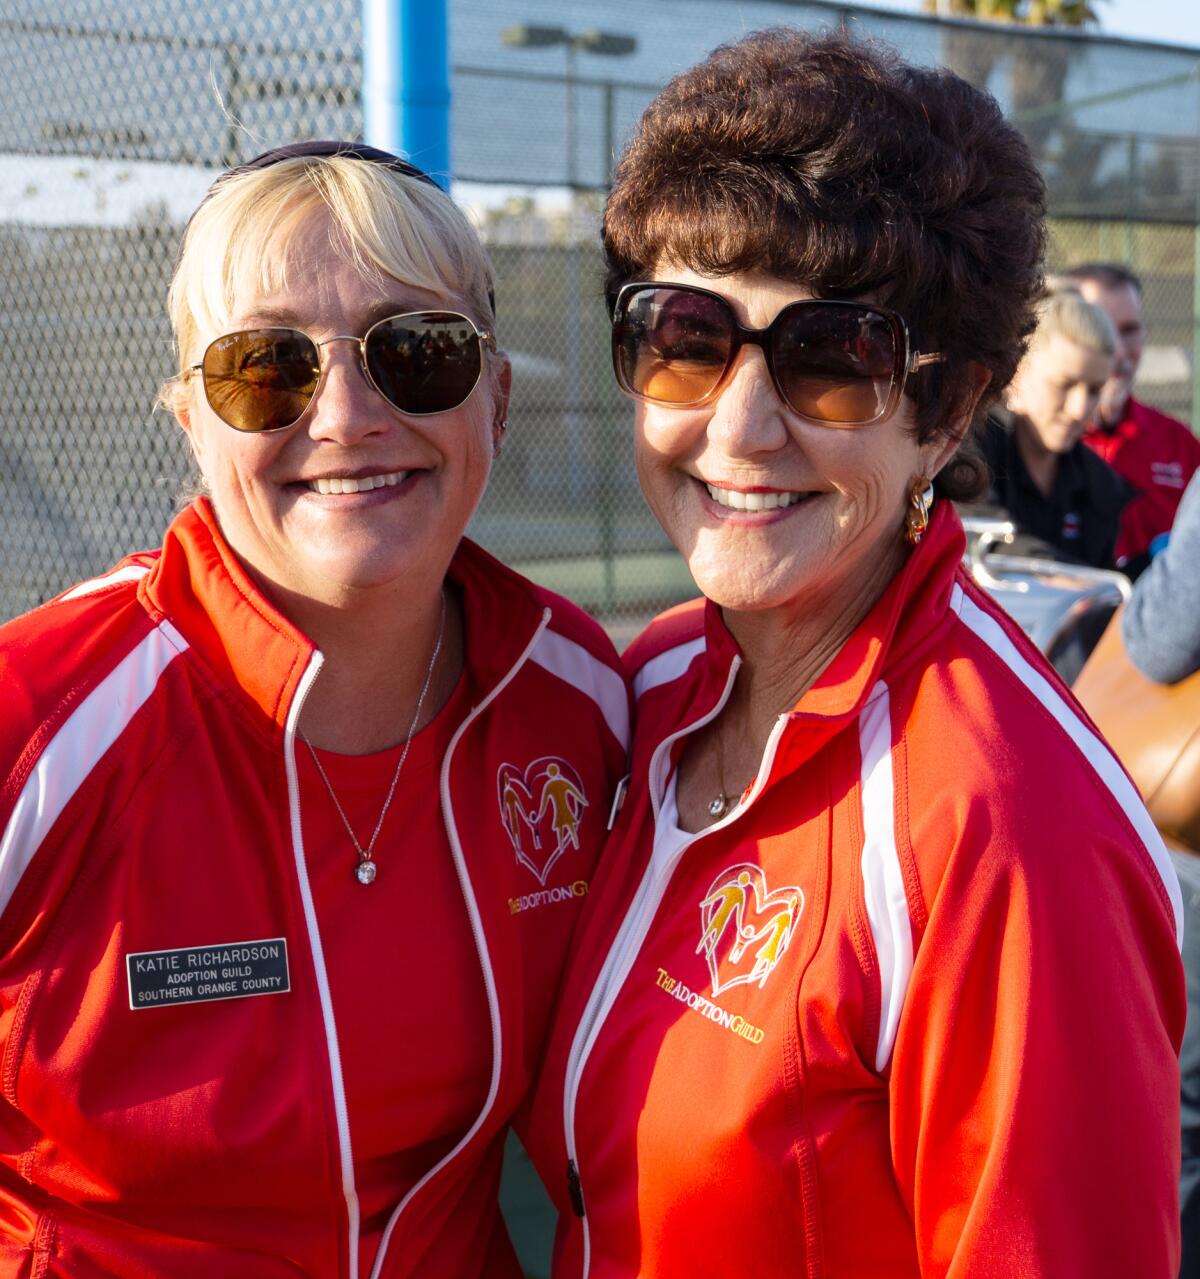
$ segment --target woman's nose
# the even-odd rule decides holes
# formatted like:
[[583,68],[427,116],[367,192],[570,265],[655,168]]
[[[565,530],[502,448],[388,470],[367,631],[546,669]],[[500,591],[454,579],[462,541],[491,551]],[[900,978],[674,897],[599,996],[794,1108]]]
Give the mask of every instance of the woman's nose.
[[385,430],[394,423],[396,414],[369,381],[363,363],[361,347],[357,339],[338,336],[320,344],[323,373],[310,413],[309,433],[316,438],[328,438],[351,444],[366,436]]
[[1095,397],[1091,396],[1087,387],[1083,386],[1075,386],[1068,392],[1065,404],[1066,411],[1071,420],[1078,422],[1086,421],[1095,406]]
[[744,346],[740,352],[712,409],[708,429],[709,437],[718,441],[729,455],[743,457],[784,447],[789,438],[785,407],[779,397],[768,369],[763,351],[756,346]]

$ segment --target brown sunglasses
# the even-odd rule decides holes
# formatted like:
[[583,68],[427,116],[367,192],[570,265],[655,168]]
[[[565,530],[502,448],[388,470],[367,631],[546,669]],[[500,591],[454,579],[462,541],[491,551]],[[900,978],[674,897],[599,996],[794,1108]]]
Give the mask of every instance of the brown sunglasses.
[[943,353],[924,354],[911,350],[907,326],[899,314],[884,307],[855,301],[805,299],[784,306],[765,329],[742,326],[727,298],[700,287],[651,281],[626,283],[616,295],[612,318],[612,352],[617,381],[624,391],[642,401],[682,408],[701,406],[719,395],[745,344],[761,348],[774,386],[784,404],[803,418],[834,427],[857,427],[881,420],[894,412],[908,377],[926,365],[945,362]]
[[359,347],[362,372],[368,383],[396,409],[410,416],[426,416],[450,411],[467,401],[481,377],[484,349],[497,350],[493,332],[479,329],[466,315],[449,311],[415,311],[387,317],[372,325],[362,337],[340,334],[320,342],[295,328],[262,328],[229,333],[209,343],[200,362],[186,370],[200,373],[208,403],[222,421],[237,430],[247,432],[277,431],[295,425],[309,408],[323,379],[320,350],[336,341],[354,341]]

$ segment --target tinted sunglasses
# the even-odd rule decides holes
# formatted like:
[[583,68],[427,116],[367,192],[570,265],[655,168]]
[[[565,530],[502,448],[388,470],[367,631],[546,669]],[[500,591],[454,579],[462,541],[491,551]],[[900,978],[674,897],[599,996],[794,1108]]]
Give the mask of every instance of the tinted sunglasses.
[[311,404],[322,381],[320,349],[336,341],[353,341],[359,346],[362,372],[369,384],[393,406],[406,415],[424,416],[447,412],[465,403],[481,377],[484,348],[496,350],[494,333],[478,329],[467,316],[452,311],[418,311],[387,317],[372,325],[361,338],[341,334],[319,342],[295,328],[259,328],[227,334],[214,340],[205,350],[202,360],[188,371],[200,371],[208,404],[222,421],[241,432],[279,431],[297,423]]
[[717,293],[693,286],[648,282],[624,284],[615,297],[612,322],[613,362],[618,383],[629,395],[647,402],[683,408],[703,405],[719,395],[744,345],[760,347],[774,386],[785,406],[813,422],[842,427],[862,426],[882,419],[894,412],[908,377],[926,365],[944,362],[945,355],[912,352],[904,319],[887,308],[861,302],[815,299],[798,301],[785,306],[764,330],[741,325],[729,301]]

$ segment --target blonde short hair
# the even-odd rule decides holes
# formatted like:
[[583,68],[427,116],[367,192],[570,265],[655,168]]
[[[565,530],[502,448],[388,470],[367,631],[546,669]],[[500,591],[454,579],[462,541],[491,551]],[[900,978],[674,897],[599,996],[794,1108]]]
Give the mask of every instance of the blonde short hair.
[[1114,356],[1117,346],[1117,335],[1111,319],[1103,309],[1086,301],[1071,282],[1065,282],[1056,276],[1047,281],[1048,294],[1037,305],[1037,327],[1030,341],[1030,348],[1034,349],[1055,333],[1086,349],[1107,356]]
[[[181,374],[200,356],[195,348],[199,331],[219,332],[233,313],[238,292],[250,282],[265,293],[285,282],[294,264],[287,251],[287,241],[319,210],[329,214],[332,247],[367,278],[392,279],[461,301],[476,322],[490,328],[494,320],[492,267],[472,225],[448,196],[429,183],[375,163],[348,156],[304,156],[219,179],[186,228],[167,300]],[[168,405],[178,381],[173,378],[161,397]]]

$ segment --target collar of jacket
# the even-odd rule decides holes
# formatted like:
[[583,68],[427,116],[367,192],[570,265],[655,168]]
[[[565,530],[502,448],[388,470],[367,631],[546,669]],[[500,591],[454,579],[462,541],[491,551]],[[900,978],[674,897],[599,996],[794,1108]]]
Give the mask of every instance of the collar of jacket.
[[[880,680],[887,680],[922,654],[949,621],[951,595],[966,544],[960,519],[949,500],[938,501],[925,537],[822,674],[792,708],[771,768],[772,776],[785,774],[800,766],[846,725],[854,722]],[[703,601],[703,653],[666,698],[673,707],[689,706],[688,723],[706,718],[725,691],[732,662],[742,654],[726,626],[718,605]],[[691,638],[697,633],[695,604],[665,620],[673,633],[666,642],[684,642],[690,621]],[[648,737],[644,750],[680,728],[679,723],[662,722]],[[653,719],[656,689],[638,704],[639,719]]]
[[[141,599],[154,616],[169,618],[216,679],[248,705],[256,717],[265,716],[273,732],[282,735],[288,711],[315,650],[314,644],[262,594],[226,542],[209,501],[202,497],[179,514],[171,524],[151,571],[139,585]],[[532,585],[464,537],[456,551],[447,575],[461,590],[466,615],[467,661],[478,691],[484,693],[513,667],[543,618],[544,604]]]

